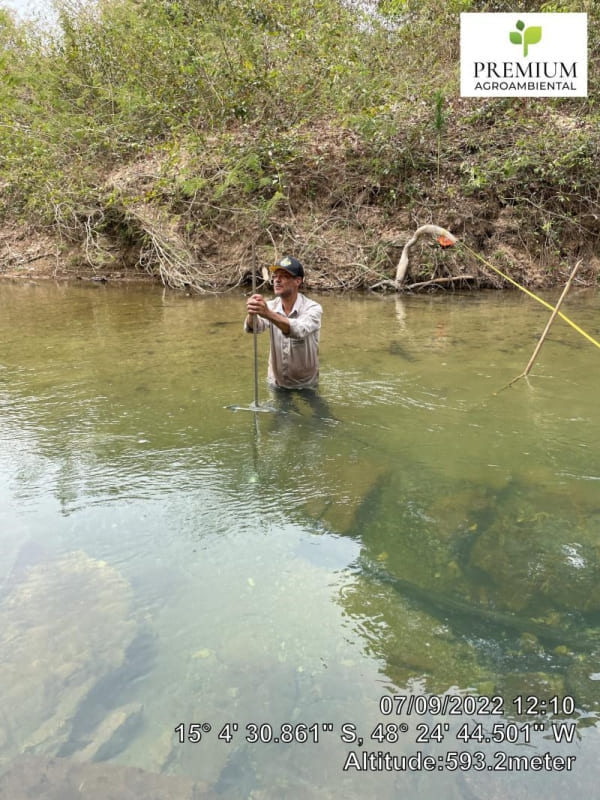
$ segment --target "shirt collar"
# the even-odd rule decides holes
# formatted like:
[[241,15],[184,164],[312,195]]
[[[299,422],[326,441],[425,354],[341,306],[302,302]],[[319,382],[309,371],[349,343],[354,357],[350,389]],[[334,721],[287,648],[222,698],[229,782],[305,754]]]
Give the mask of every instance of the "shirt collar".
[[[304,299],[302,294],[298,293],[296,300],[288,317],[289,318],[293,316],[298,314],[301,308],[303,300]],[[285,311],[284,311],[281,297],[276,297],[276,310],[280,312],[285,315]]]

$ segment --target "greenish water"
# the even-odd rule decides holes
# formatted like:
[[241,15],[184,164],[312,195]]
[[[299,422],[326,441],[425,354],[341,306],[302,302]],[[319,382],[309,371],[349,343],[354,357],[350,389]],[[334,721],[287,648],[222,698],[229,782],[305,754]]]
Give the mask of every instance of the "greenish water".
[[[0,284],[0,654],[0,771],[9,771],[19,753],[104,763],[108,774],[118,764],[191,779],[218,796],[237,798],[432,798],[552,798],[576,789],[591,797],[600,776],[597,757],[600,704],[600,420],[600,352],[560,321],[556,323],[529,380],[493,396],[526,365],[549,313],[517,294],[397,298],[324,296],[320,404],[309,404],[302,395],[275,414],[233,412],[224,407],[253,400],[252,339],[242,333],[243,297],[193,298],[147,288]],[[343,768],[349,753],[365,751],[441,756],[441,771],[363,772]],[[496,771],[499,750],[516,757],[547,753],[577,756],[571,771]],[[595,292],[574,292],[567,301],[569,316],[598,339],[600,298]],[[421,704],[387,716],[386,695],[422,696]],[[560,698],[558,710],[523,701],[536,714],[518,714],[515,697]],[[460,697],[501,696],[503,714],[490,714]],[[551,723],[573,723],[574,742],[558,741]],[[263,725],[258,738],[309,737],[307,742],[252,741],[253,723]],[[364,744],[341,741],[342,724],[351,723]],[[198,744],[190,742],[190,723],[210,723]],[[437,711],[434,695],[454,696],[456,705]],[[266,374],[267,340],[260,339],[261,372]],[[474,735],[469,742],[456,737],[465,721]],[[462,752],[462,769],[451,771],[453,752]],[[391,741],[377,740],[377,724],[384,723]]]

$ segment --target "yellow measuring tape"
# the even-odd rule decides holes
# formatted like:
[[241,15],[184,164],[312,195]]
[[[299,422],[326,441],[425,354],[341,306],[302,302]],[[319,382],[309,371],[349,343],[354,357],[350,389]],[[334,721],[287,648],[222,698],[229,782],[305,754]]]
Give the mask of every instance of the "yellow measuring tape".
[[[494,266],[488,261],[462,242],[458,244],[469,252],[479,260],[483,262],[487,266],[506,280],[547,308],[553,311],[555,310],[552,305],[521,285],[513,279]],[[558,315],[560,317],[585,338],[600,349],[600,343],[576,324],[559,310]]]

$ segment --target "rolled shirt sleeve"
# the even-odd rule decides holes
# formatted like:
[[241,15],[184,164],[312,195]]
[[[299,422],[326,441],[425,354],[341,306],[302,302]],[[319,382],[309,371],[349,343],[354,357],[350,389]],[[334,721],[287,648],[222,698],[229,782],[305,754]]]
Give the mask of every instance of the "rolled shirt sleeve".
[[300,315],[296,317],[290,316],[289,319],[290,330],[289,337],[295,339],[303,339],[315,332],[319,331],[321,326],[322,308],[319,304],[309,301],[311,305]]
[[[255,314],[254,318],[253,323],[256,327],[257,333],[262,333],[268,326],[269,328],[270,323],[259,316]],[[244,321],[244,331],[248,333],[252,333],[253,329]]]

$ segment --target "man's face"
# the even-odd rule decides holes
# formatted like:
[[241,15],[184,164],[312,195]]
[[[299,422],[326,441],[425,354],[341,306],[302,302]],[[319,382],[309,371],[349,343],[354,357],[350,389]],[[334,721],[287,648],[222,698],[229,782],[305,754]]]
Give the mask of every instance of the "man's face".
[[273,287],[275,295],[284,298],[289,297],[299,290],[302,280],[301,278],[293,276],[284,269],[277,269],[273,274]]

